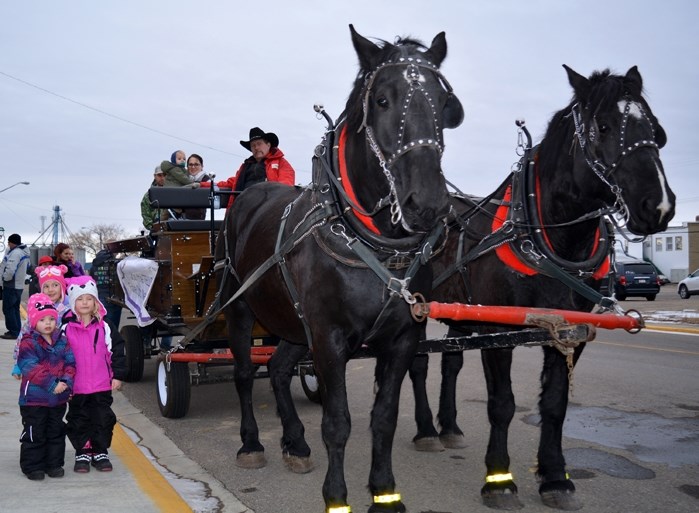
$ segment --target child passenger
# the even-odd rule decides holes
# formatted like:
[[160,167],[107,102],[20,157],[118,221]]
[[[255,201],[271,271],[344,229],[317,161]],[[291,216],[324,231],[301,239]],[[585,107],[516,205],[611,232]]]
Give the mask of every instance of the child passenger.
[[[35,268],[36,277],[38,281],[38,287],[40,292],[47,295],[51,300],[58,314],[58,323],[60,326],[63,315],[68,311],[68,300],[65,291],[66,286],[64,277],[68,270],[66,266],[62,265],[48,265]],[[23,325],[18,339],[16,343],[13,356],[16,362],[18,356],[19,346],[23,335],[31,330],[29,323]],[[17,379],[21,379],[21,371],[16,363],[12,371],[12,375]]]
[[99,300],[96,284],[89,275],[68,280],[68,294],[70,310],[64,317],[64,332],[75,356],[76,366],[75,384],[67,416],[67,435],[76,452],[74,471],[80,473],[88,473],[92,464],[98,471],[107,472],[113,468],[108,456],[108,449],[111,444],[116,417],[111,408],[113,400],[112,391],[120,389],[125,370],[124,340],[110,324],[104,320],[106,309]]
[[65,337],[57,327],[58,314],[51,299],[44,294],[39,293],[28,297],[28,322],[30,329],[22,338],[19,349],[18,362],[22,377],[19,399],[23,428],[21,436],[20,465],[22,472],[31,480],[43,480],[46,474],[54,479],[64,476],[65,437],[66,433],[63,419],[70,394],[72,390],[75,371],[75,362],[74,357]]
[[163,161],[160,166],[161,170],[165,176],[164,187],[181,187],[187,185],[191,185],[192,181],[190,176],[186,169],[186,155],[182,150],[178,150],[173,153],[169,161]]

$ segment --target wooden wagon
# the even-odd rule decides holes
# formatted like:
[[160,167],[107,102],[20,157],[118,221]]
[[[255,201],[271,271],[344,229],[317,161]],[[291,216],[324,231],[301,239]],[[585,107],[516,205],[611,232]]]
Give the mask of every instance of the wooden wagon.
[[[151,231],[134,238],[111,242],[107,246],[113,255],[125,255],[110,261],[110,301],[129,310],[137,322],[123,325],[120,332],[125,340],[128,374],[128,381],[135,382],[142,378],[146,359],[154,357],[158,360],[157,385],[159,407],[164,417],[175,418],[185,416],[189,408],[191,385],[233,380],[230,366],[235,363],[227,342],[227,329],[223,314],[216,315],[214,321],[209,320],[195,338],[187,340],[193,328],[203,324],[207,312],[215,309],[218,287],[213,256],[216,238],[223,221],[212,219],[219,204],[225,205],[231,191],[214,188],[198,189],[153,187],[148,191],[151,204],[162,211],[164,220],[154,224]],[[252,357],[255,364],[264,368],[280,340],[258,324],[253,332]],[[310,361],[299,365],[304,390],[311,400],[319,399]],[[210,220],[191,220],[176,217],[188,208],[207,208],[210,212]],[[163,346],[163,340],[172,339],[171,346]],[[257,371],[257,377],[267,376],[266,371]],[[228,371],[224,368],[212,372],[214,367],[228,366]],[[137,295],[147,287],[147,294]]]

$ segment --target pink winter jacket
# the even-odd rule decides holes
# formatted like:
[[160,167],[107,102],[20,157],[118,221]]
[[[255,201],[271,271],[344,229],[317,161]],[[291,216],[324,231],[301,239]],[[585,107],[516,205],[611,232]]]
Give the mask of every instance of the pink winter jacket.
[[76,371],[73,390],[74,394],[89,394],[112,390],[111,380],[114,376],[112,368],[112,337],[110,327],[106,322],[94,320],[86,326],[72,316],[64,326],[65,334],[74,355]]

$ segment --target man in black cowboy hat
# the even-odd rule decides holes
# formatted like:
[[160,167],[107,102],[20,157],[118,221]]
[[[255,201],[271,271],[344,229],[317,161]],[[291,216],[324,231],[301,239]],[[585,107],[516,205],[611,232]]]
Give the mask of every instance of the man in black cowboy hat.
[[[224,181],[220,181],[215,185],[239,192],[254,184],[266,181],[274,181],[293,186],[295,181],[295,171],[289,162],[284,158],[284,154],[279,148],[279,138],[272,132],[266,133],[258,127],[253,127],[249,133],[249,140],[239,142],[243,147],[252,152],[252,156],[248,158],[243,162],[234,176]],[[211,182],[202,182],[201,187],[211,187]],[[228,206],[229,209],[236,197],[232,194]]]

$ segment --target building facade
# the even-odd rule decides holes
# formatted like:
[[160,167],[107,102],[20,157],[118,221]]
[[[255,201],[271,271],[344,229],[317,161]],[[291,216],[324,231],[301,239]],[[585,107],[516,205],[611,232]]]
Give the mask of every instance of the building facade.
[[648,236],[642,243],[642,258],[653,263],[658,269],[674,283],[679,281],[695,270],[699,268],[699,222],[686,222],[679,226],[669,227],[666,231]]

